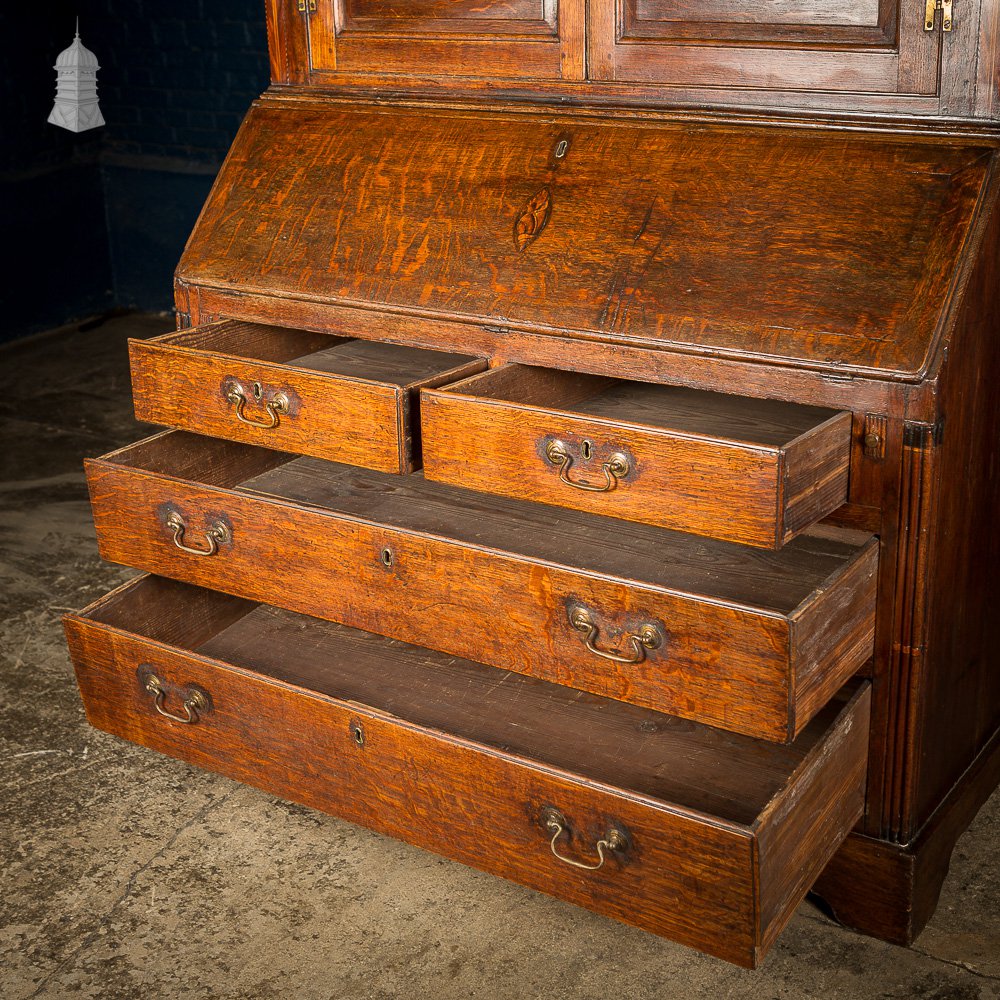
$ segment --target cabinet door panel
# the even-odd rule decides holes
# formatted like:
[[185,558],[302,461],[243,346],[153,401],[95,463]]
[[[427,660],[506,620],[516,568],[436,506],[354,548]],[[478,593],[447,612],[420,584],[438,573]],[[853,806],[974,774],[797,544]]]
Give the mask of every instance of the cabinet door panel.
[[411,76],[423,80],[436,77],[534,79],[584,79],[584,0],[320,0],[309,20],[310,62],[313,75],[362,76]]
[[924,5],[914,0],[864,0],[858,3],[837,3],[832,0],[792,0],[779,6],[766,0],[737,4],[731,0],[591,0],[590,75],[597,79],[681,87],[770,92],[804,90],[817,92],[933,96],[938,92],[941,31],[924,31]]
[[738,6],[727,0],[710,0],[697,4],[690,0],[622,0],[622,38],[648,38],[665,40],[692,39],[725,43],[734,41],[779,42],[798,40],[811,43],[876,45],[889,46],[894,42],[896,23],[896,4],[890,0],[875,0],[847,5],[825,0],[797,0],[778,6],[765,0],[755,0]]

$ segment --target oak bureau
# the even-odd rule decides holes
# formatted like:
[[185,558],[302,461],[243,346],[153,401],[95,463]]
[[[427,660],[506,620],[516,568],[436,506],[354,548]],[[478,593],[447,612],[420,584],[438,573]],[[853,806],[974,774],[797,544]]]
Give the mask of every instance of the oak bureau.
[[177,333],[130,344],[136,416],[170,429],[86,465],[102,556],[146,573],[65,622],[87,716],[96,727],[738,963],[756,967],[809,890],[848,926],[907,945],[931,917],[954,843],[1000,779],[1000,207],[1000,0],[668,4],[657,0],[268,0],[272,86],[250,109],[176,270]]

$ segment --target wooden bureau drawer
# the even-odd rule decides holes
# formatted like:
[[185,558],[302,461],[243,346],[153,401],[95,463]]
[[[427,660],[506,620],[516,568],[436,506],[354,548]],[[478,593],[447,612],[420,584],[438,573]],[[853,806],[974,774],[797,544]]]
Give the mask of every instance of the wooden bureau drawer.
[[775,741],[792,740],[841,685],[868,661],[873,649],[877,541],[869,536],[837,528],[812,529],[775,553],[426,482],[421,476],[400,477],[208,439],[183,432],[166,432],[87,464],[100,552],[112,561],[353,626],[599,694]]
[[[788,747],[765,743],[339,626],[156,577],[142,577],[65,620],[69,644],[89,720],[98,728],[695,947],[744,966],[757,966],[818,874],[862,813],[870,716],[868,685],[862,682],[837,695]],[[571,862],[598,864],[597,841],[611,841],[600,869],[585,871],[555,857],[549,842]]]
[[847,501],[852,414],[823,408],[510,364],[445,388],[422,390],[421,415],[425,477],[460,486],[582,510],[766,548],[776,548]]
[[129,341],[136,416],[141,420],[214,436],[396,473],[409,472],[420,465],[419,422],[416,413],[419,389],[461,379],[486,367],[485,360],[457,354],[351,339],[238,321],[223,321],[146,340]]

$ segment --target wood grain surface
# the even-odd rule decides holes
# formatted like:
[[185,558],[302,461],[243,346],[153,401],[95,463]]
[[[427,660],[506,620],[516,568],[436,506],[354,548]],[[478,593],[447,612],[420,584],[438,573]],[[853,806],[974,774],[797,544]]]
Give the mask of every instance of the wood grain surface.
[[383,77],[482,76],[487,66],[489,75],[518,79],[582,79],[584,75],[585,43],[585,0],[452,0],[446,3],[435,0],[335,0],[320,5],[308,20],[311,74],[375,74]]
[[[428,483],[416,476],[402,478],[247,448],[249,477],[240,477],[238,459],[225,459],[239,446],[175,431],[87,464],[101,553],[113,561],[340,622],[570,686],[772,740],[788,741],[809,721],[796,697],[797,678],[821,671],[821,688],[852,676],[872,653],[877,544],[862,533],[827,528],[804,534],[774,553]],[[578,608],[587,611],[595,625],[594,649],[632,657],[631,637],[649,625],[658,640],[636,663],[615,663],[586,646],[586,636],[570,622]],[[206,546],[203,533],[214,523],[226,524],[232,537],[210,558],[179,551],[166,521],[175,512],[188,524],[188,544]],[[817,591],[828,593],[830,619],[816,620],[806,613]],[[184,453],[184,474],[165,473],[175,452]],[[200,461],[216,477],[209,486],[195,470]]]
[[[269,103],[250,110],[177,270],[183,282],[526,331],[570,332],[579,340],[666,346],[676,350],[912,378],[920,376],[935,346],[941,315],[985,177],[990,153],[976,146],[890,141],[838,132],[760,134],[721,127],[684,130],[664,123],[600,121],[545,114]],[[515,221],[543,185],[551,194],[551,214],[542,234],[523,251],[515,237]]]
[[[250,111],[178,269],[178,323],[242,320],[153,348],[135,345],[139,416],[153,387],[178,391],[164,422],[240,442],[167,434],[91,464],[90,476],[103,554],[216,588],[218,594],[167,579],[138,581],[67,624],[90,719],[126,737],[748,965],[759,962],[825,859],[858,815],[867,774],[865,812],[818,886],[841,920],[887,939],[909,944],[932,913],[955,839],[998,781],[1000,707],[996,635],[998,348],[1000,0],[956,3],[953,31],[924,31],[920,0],[747,0],[452,0],[322,0],[315,11],[266,0],[272,88]],[[780,400],[852,412],[847,500],[842,440],[818,427],[773,442],[787,468],[770,514],[775,545],[821,517],[879,539],[818,527],[769,552],[627,522],[330,465],[325,457],[405,472],[420,463],[414,383],[366,378],[382,341],[566,370],[519,387],[509,425],[447,426],[439,437],[461,482],[488,441],[498,452],[475,486],[515,477],[528,408],[564,407],[587,426],[611,427],[649,484],[632,423],[663,429],[660,386],[738,394],[760,445]],[[773,491],[761,469],[697,455],[690,441],[669,465],[692,464],[673,510],[713,533],[762,544],[770,516],[749,504]],[[293,401],[282,439],[228,424],[218,399],[222,380],[245,377]],[[568,815],[567,851],[583,860],[613,821],[627,827],[629,848],[598,873],[576,873],[549,855],[540,811],[552,804]],[[135,676],[140,662],[162,671],[171,705],[190,682],[210,687],[215,704],[202,725],[178,727],[155,715]],[[636,665],[614,664],[588,651],[568,616],[582,606],[593,616],[597,646],[622,653],[645,624],[663,640]],[[179,552],[165,518],[181,513],[191,545],[218,523],[226,537],[210,559]],[[836,690],[854,669],[871,677],[871,741],[866,690],[845,708]],[[687,433],[711,412],[674,407],[672,431]],[[396,636],[390,640],[271,606],[275,604]],[[208,380],[217,396],[199,410],[187,402]],[[343,375],[359,383],[341,395],[328,390]],[[619,380],[656,384],[622,392]]]
[[942,33],[924,31],[924,7],[913,0],[843,4],[834,11],[826,0],[802,0],[793,4],[737,4],[729,0],[717,0],[695,9],[694,5],[677,6],[653,0],[594,0],[590,7],[592,78],[622,82],[667,83],[677,86],[764,90],[773,87],[778,80],[784,89],[823,93],[841,91],[886,94],[938,95],[940,84],[938,69],[942,47]]
[[818,0],[793,0],[782,4],[712,0],[700,4],[641,0],[566,0],[539,8],[524,0],[440,4],[434,0],[384,0],[378,3],[337,0],[298,17],[269,0],[269,39],[274,83],[308,84],[312,92],[389,93],[446,99],[481,97],[619,106],[745,108],[749,110],[864,112],[869,115],[996,118],[999,105],[1000,24],[995,0],[966,0],[945,32],[943,12],[935,12],[932,30],[925,30],[926,7],[922,0],[869,0],[847,4]]
[[[851,826],[861,807],[853,778],[863,769],[864,740],[846,738],[867,728],[868,685],[844,694],[792,748],[773,747],[645,712],[642,740],[647,761],[657,759],[659,771],[685,773],[696,807],[656,794],[655,786],[634,790],[594,776],[588,768],[610,771],[606,756],[620,754],[608,741],[590,740],[591,763],[582,769],[547,760],[546,731],[553,731],[556,750],[589,714],[626,733],[635,727],[636,710],[596,700],[582,706],[573,692],[491,670],[270,609],[253,609],[234,621],[232,602],[216,594],[185,587],[180,599],[204,622],[218,614],[218,634],[186,644],[174,611],[177,584],[140,578],[65,622],[71,651],[91,724],[117,735],[396,837],[749,967],[757,965],[806,889],[768,845],[782,835],[820,864],[832,854],[831,831]],[[207,692],[212,706],[192,726],[180,725],[158,716],[139,679],[143,669],[153,669],[172,697],[196,684]],[[622,830],[627,843],[596,873],[575,870],[551,855],[542,811],[555,807],[566,817],[569,834],[560,846],[569,856],[590,862],[594,843],[612,827]],[[546,716],[534,735],[536,758],[489,742],[521,698],[527,712]],[[831,825],[802,823],[796,803],[821,793]],[[268,657],[270,629],[277,620],[289,647]],[[746,753],[761,765],[753,778],[737,787],[728,771],[747,774]],[[698,786],[721,806],[722,816],[703,811]],[[159,622],[157,600],[166,593],[166,627]],[[478,698],[462,693],[467,678],[478,686]],[[718,788],[731,787],[732,803],[722,803]],[[660,791],[678,787],[669,776]],[[453,714],[462,733],[447,725]],[[726,819],[735,810],[744,821]]]
[[[498,368],[450,386],[422,392],[421,415],[425,475],[427,479],[767,548],[778,548],[798,532],[841,506],[847,499],[851,429],[850,413],[680,388],[665,387],[514,365]],[[624,475],[615,473],[612,464],[619,455],[626,462]],[[554,462],[547,450],[555,445],[566,458]]]
[[[419,419],[416,411],[419,389],[462,378],[485,368],[486,361],[465,356],[385,343],[374,343],[249,323],[225,321],[148,340],[131,340],[129,345],[136,416],[140,420],[299,454],[306,454],[390,472],[407,473],[421,465]],[[243,421],[237,417],[237,405],[229,395],[234,385],[246,400]],[[285,412],[267,411],[266,404],[280,397],[287,401]],[[246,420],[269,425],[276,419],[277,426],[255,426]],[[258,400],[251,389],[256,385],[262,394]]]

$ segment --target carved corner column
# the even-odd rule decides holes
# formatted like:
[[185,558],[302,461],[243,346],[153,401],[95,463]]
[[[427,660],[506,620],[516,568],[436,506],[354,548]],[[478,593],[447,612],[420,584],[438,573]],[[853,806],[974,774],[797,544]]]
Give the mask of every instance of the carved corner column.
[[872,747],[868,819],[864,831],[853,832],[815,883],[813,893],[842,924],[893,943],[907,945],[913,941],[931,913],[941,884],[936,875],[928,880],[920,855],[925,853],[914,840],[917,833],[914,797],[921,745],[920,716],[929,621],[934,530],[938,496],[941,425],[907,422],[902,428],[895,521],[886,526],[883,555],[892,562],[882,574],[882,586],[891,589],[892,601],[882,606],[887,617],[888,641],[882,643],[875,675],[881,723],[873,732],[884,732],[884,743]]
[[941,435],[940,424],[907,423],[904,427],[900,481],[897,545],[890,657],[885,677],[888,718],[885,753],[885,774],[881,824],[884,839],[906,844],[916,832],[913,800],[920,749],[919,715],[921,687],[926,653],[932,550],[931,539],[934,527],[938,485],[937,465]]

